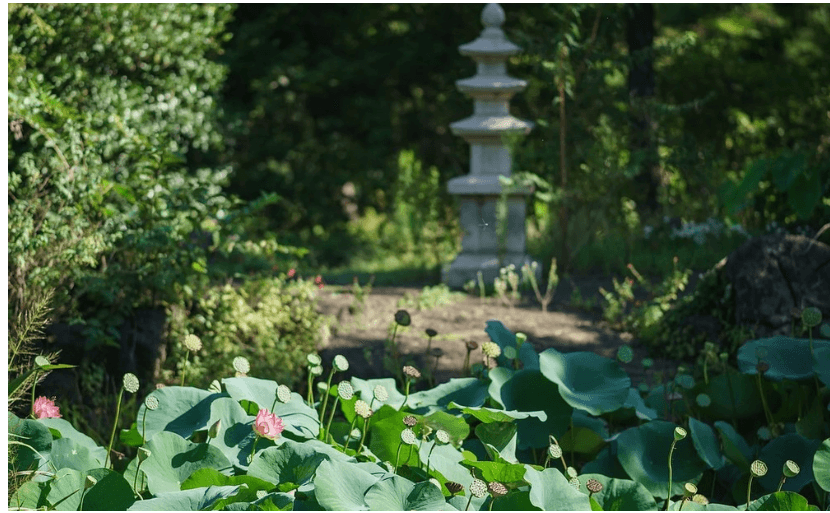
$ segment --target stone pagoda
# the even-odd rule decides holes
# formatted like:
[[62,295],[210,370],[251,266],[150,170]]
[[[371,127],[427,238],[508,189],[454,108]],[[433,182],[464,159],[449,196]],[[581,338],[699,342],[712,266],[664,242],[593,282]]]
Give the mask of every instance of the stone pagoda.
[[512,133],[527,134],[534,127],[532,123],[515,118],[509,114],[509,102],[512,96],[526,88],[526,81],[507,76],[506,60],[520,51],[519,47],[507,40],[501,27],[505,20],[504,10],[497,4],[491,3],[484,8],[480,19],[485,28],[478,39],[459,47],[460,53],[473,59],[477,64],[476,76],[456,81],[457,88],[474,100],[474,112],[472,116],[449,125],[453,134],[463,137],[470,145],[470,174],[452,179],[448,183],[448,192],[457,196],[460,206],[460,221],[464,233],[461,252],[453,262],[442,270],[442,281],[452,288],[460,288],[470,280],[475,280],[480,270],[487,285],[492,284],[501,267],[514,263],[517,274],[522,265],[530,260],[526,254],[525,205],[530,189],[510,191],[507,197],[507,213],[501,238],[497,220],[497,205],[502,189],[499,176],[511,176],[512,158],[502,136]]

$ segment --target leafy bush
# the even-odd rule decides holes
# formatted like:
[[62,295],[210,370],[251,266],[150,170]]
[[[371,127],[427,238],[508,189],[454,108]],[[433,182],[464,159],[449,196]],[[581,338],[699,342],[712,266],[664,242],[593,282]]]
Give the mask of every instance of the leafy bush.
[[251,364],[251,374],[270,378],[294,386],[302,376],[300,371],[305,365],[305,356],[322,342],[326,331],[326,323],[316,310],[318,286],[311,281],[300,279],[286,281],[282,276],[249,280],[237,285],[229,284],[207,288],[201,292],[189,312],[182,307],[171,308],[168,364],[162,374],[166,382],[175,383],[180,379],[187,350],[183,344],[188,333],[198,336],[203,344],[203,348],[191,356],[186,372],[187,384],[205,387],[213,380],[226,374],[235,356],[245,356]]

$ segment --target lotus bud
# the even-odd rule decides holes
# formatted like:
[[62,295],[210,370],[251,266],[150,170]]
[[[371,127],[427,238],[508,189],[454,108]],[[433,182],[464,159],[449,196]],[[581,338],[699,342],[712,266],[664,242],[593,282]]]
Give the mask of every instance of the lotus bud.
[[208,431],[208,436],[213,439],[215,439],[218,435],[221,428],[221,419],[219,419],[212,425],[211,426]]

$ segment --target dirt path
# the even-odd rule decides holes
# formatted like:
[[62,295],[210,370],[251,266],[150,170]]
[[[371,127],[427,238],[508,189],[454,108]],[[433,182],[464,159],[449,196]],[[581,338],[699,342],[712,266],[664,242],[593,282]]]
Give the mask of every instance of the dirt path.
[[[588,351],[613,359],[622,344],[633,345],[635,361],[622,367],[631,375],[634,386],[644,378],[639,361],[648,354],[645,349],[633,344],[631,334],[615,332],[604,325],[598,313],[567,309],[566,300],[553,302],[552,311],[542,312],[537,302],[525,299],[522,304],[512,308],[500,304],[497,298],[479,298],[466,295],[462,300],[427,310],[419,310],[413,307],[405,308],[411,314],[411,324],[404,332],[398,331],[397,337],[404,361],[411,360],[420,370],[433,365],[434,359],[425,359],[427,344],[426,328],[433,328],[439,334],[433,339],[432,347],[440,347],[444,353],[439,359],[435,375],[437,384],[461,375],[466,351],[465,342],[470,339],[480,344],[490,339],[484,330],[488,320],[499,320],[512,332],[524,332],[538,353],[552,347],[561,352]],[[366,299],[362,312],[349,313],[350,305],[357,304],[348,287],[326,287],[320,297],[319,311],[333,318],[331,338],[321,351],[324,361],[330,362],[336,354],[343,354],[350,362],[349,375],[366,379],[392,376],[383,366],[384,341],[400,301],[406,294],[417,295],[421,289],[401,287],[375,287]],[[656,360],[654,370],[664,370],[673,366],[671,362]],[[481,349],[472,352],[471,362],[482,361]],[[596,284],[592,283],[587,285],[596,291]]]

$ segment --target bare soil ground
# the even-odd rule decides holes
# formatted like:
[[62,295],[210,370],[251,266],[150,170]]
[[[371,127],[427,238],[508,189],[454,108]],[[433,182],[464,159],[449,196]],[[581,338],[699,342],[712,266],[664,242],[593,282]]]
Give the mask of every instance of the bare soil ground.
[[[425,357],[428,340],[424,330],[431,328],[438,332],[431,345],[443,349],[435,374],[436,384],[461,376],[466,352],[465,342],[470,339],[480,343],[490,340],[485,329],[487,320],[499,320],[510,332],[524,332],[538,353],[552,347],[561,352],[588,351],[613,359],[620,345],[629,344],[636,356],[631,364],[621,364],[631,377],[634,387],[645,378],[639,361],[648,355],[646,349],[638,346],[631,335],[614,331],[603,321],[597,307],[594,311],[577,310],[568,306],[572,286],[562,284],[548,312],[543,312],[534,298],[525,297],[521,303],[512,308],[501,304],[497,298],[480,298],[467,295],[462,300],[427,310],[405,308],[411,314],[411,324],[405,331],[398,330],[397,338],[404,363],[409,360],[421,370],[432,367],[434,359]],[[346,356],[350,363],[349,375],[365,379],[391,377],[392,373],[383,366],[384,341],[390,336],[388,330],[399,307],[398,303],[406,294],[417,295],[421,289],[412,287],[374,287],[365,301],[361,312],[350,313],[350,305],[357,304],[348,287],[326,286],[320,295],[319,310],[332,318],[331,337],[321,350],[324,361],[329,364],[337,353]],[[598,298],[597,290],[600,285],[610,288],[610,284],[599,278],[583,278],[577,285],[585,298]],[[657,359],[651,371],[672,371],[677,366],[674,362]],[[481,362],[483,357],[480,348],[471,353],[471,363]]]

